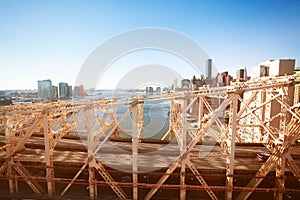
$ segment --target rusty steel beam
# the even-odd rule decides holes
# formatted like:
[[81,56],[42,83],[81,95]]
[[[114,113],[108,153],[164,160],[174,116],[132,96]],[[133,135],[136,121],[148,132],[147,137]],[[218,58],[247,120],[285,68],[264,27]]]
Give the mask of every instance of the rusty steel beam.
[[232,109],[230,124],[229,128],[230,132],[230,144],[228,147],[228,153],[226,160],[226,187],[227,189],[225,194],[225,198],[229,200],[233,199],[232,198],[233,186],[234,166],[235,154],[235,144],[237,132],[236,130],[237,128],[237,121],[235,120],[237,115],[238,98],[236,93],[233,97],[231,105],[231,111]]
[[48,119],[47,114],[47,112],[45,112],[43,118],[44,135],[45,153],[46,172],[46,178],[48,191],[48,195],[51,197],[53,197],[55,192],[55,188],[54,175],[53,156],[53,151],[54,147],[52,146],[53,142],[53,134],[51,133],[50,122]]
[[290,153],[287,153],[286,157],[286,161],[290,168],[294,176],[299,182],[300,184],[300,170],[293,158],[291,157]]
[[95,158],[93,158],[90,163],[90,166],[97,170],[97,171],[102,177],[105,181],[112,189],[120,199],[124,200],[127,199],[127,195],[126,194],[122,189],[122,188],[114,184],[115,182],[115,180],[113,178],[107,171],[101,163],[96,161]]
[[212,200],[218,200],[218,199],[214,192],[211,190],[206,182],[197,169],[189,160],[187,163],[187,164],[190,169],[200,183],[205,189],[205,190]]
[[13,165],[14,169],[18,172],[25,181],[31,188],[36,194],[44,194],[46,193],[42,187],[39,184],[36,180],[32,179],[31,175],[26,169],[20,162],[18,162]]
[[60,197],[64,195],[72,185],[74,182],[82,172],[87,166],[89,162],[87,160],[85,163],[76,174],[70,182],[64,189],[61,193],[60,196]]
[[27,129],[25,134],[23,138],[19,142],[8,154],[4,163],[1,165],[0,170],[0,174],[2,174],[5,170],[9,161],[10,161],[13,156],[20,148],[24,146],[27,141],[33,133],[38,126],[39,126],[43,119],[43,113],[41,113],[33,125]]

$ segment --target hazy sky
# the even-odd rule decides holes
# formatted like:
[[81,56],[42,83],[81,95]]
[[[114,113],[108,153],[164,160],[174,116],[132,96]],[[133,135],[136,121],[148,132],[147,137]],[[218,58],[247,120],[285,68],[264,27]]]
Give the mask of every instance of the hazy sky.
[[[291,58],[296,59],[296,66],[300,65],[300,1],[294,0],[196,0],[192,1],[158,0],[133,1],[127,0],[118,0],[78,1],[74,0],[44,1],[25,0],[21,1],[7,0],[0,0],[0,89],[37,89],[37,80],[50,78],[56,86],[59,82],[67,82],[73,86],[81,66],[92,51],[109,38],[124,31],[146,27],[159,27],[174,30],[186,35],[194,40],[202,46],[213,60],[219,71],[227,70],[235,77],[235,69],[254,66],[267,59]],[[104,88],[114,87],[107,81],[102,84]],[[192,72],[186,72],[182,75],[192,77]],[[108,78],[112,84],[116,81]]]

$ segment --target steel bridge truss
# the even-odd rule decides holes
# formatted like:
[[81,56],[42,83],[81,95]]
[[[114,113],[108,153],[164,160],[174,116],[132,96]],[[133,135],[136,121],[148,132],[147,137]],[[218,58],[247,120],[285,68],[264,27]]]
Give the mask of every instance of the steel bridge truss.
[[[200,186],[212,200],[222,198],[215,192],[223,188],[225,199],[232,199],[234,194],[237,199],[246,199],[255,191],[259,189],[259,185],[270,172],[275,169],[275,188],[271,188],[276,199],[282,199],[285,191],[285,172],[288,168],[300,182],[300,170],[291,155],[290,149],[300,137],[300,108],[296,101],[292,106],[293,100],[289,94],[297,82],[294,76],[287,76],[260,80],[256,82],[236,83],[232,86],[219,88],[204,88],[197,91],[183,92],[145,98],[141,96],[128,99],[117,100],[116,98],[93,101],[82,101],[70,103],[56,103],[8,106],[1,108],[1,132],[5,133],[5,145],[0,149],[5,152],[0,170],[0,175],[8,179],[9,191],[12,196],[18,193],[18,181],[22,180],[26,182],[35,194],[41,195],[47,194],[51,197],[66,195],[69,189],[83,172],[88,169],[89,198],[94,199],[98,197],[96,176],[101,176],[106,185],[110,187],[119,199],[140,199],[139,186],[149,187],[148,193],[142,198],[150,200],[163,185],[176,169],[180,169],[180,199],[186,199],[187,186],[185,174],[188,168],[198,181]],[[138,173],[139,145],[143,135],[144,117],[143,105],[155,102],[170,102],[170,115],[169,130],[161,140],[176,138],[177,143],[180,154],[167,168],[165,172],[156,183],[147,185],[139,183]],[[119,126],[131,116],[132,123],[131,130],[132,195],[126,194],[122,187],[122,183],[116,181],[106,168],[105,164],[96,158],[96,154],[110,138],[119,138]],[[55,183],[59,178],[54,173],[55,148],[60,139],[74,132],[79,135],[87,149],[86,159],[79,170],[60,192],[56,190]],[[226,158],[226,182],[224,187],[217,187],[208,184],[192,160],[192,152],[197,144],[203,142],[208,137],[213,139],[222,147],[222,153]],[[234,186],[235,168],[235,149],[237,143],[262,143],[270,153],[270,157],[264,162],[246,186]],[[42,160],[32,154],[24,158],[18,152],[23,152],[33,136],[42,137],[44,149],[41,153]],[[45,166],[45,176],[46,186],[41,184],[40,179],[30,174],[29,170],[24,166],[23,161],[43,162]],[[127,111],[117,120],[117,109],[122,106],[128,106]],[[280,108],[280,113],[271,113],[272,107],[276,105]],[[274,122],[278,126],[273,126]]]

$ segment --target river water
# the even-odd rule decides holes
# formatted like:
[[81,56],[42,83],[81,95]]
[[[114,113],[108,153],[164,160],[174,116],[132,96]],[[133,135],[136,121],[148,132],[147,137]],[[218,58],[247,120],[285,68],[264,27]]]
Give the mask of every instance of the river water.
[[[144,104],[144,128],[143,133],[141,136],[142,138],[161,139],[169,129],[169,115],[170,105],[168,101],[163,102],[149,103]],[[118,98],[128,98],[137,96],[141,95],[145,95],[145,93],[137,92],[115,91],[103,91],[102,93],[94,96],[87,96],[84,98],[91,99],[98,99],[115,97]],[[131,133],[127,131],[132,129],[132,121],[131,115],[126,118],[124,122],[120,126],[120,136],[123,138],[131,138]],[[117,109],[117,123],[121,119],[125,112],[128,110],[129,106],[118,106]]]

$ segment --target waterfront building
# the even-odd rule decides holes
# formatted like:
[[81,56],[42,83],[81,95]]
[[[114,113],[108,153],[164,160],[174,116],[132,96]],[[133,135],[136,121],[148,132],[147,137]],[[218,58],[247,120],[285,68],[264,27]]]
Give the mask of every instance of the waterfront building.
[[58,98],[58,87],[57,86],[53,86],[52,84],[52,89],[51,94],[52,92],[51,97],[56,98]]
[[80,96],[80,86],[74,86],[74,91],[73,96],[77,96],[75,97]]
[[159,94],[161,93],[161,87],[156,87],[156,93]]
[[146,94],[153,94],[154,90],[153,91],[153,87],[146,87]]
[[72,97],[73,93],[72,90],[72,86],[68,86],[67,89],[67,97]]
[[61,82],[60,84],[59,82],[59,96],[60,98],[64,98],[67,97],[68,89],[68,84],[66,83]]
[[153,94],[153,87],[149,87],[149,94]]
[[78,85],[80,86],[76,86],[75,85],[74,90],[73,96],[78,96],[76,97],[80,96],[84,96],[86,94],[84,88],[84,86],[82,85]]
[[86,95],[86,93],[83,85],[82,84],[78,87],[80,87],[80,95],[82,96]]
[[52,98],[52,81],[49,79],[45,80],[39,80],[37,81],[38,85],[38,96],[41,98]]

